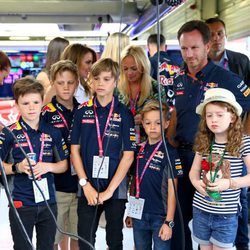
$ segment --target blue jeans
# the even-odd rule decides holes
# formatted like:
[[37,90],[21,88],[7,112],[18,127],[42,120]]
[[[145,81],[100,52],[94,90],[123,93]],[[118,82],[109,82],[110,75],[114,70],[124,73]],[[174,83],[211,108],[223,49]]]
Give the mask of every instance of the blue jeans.
[[153,249],[156,250],[170,250],[170,240],[166,241],[160,240],[162,239],[158,236],[160,229],[164,222],[165,218],[165,216],[150,214],[144,213],[141,220],[135,219],[133,219],[133,230],[135,246],[136,250],[151,250],[152,248],[152,239],[153,241]]
[[[105,216],[107,224],[106,225],[106,239],[109,250],[123,250],[123,243],[122,245],[123,237],[122,231],[123,227],[123,219],[125,210],[125,206],[126,200],[124,199],[110,199],[104,202],[103,205],[98,205],[97,214],[95,214],[96,210],[96,206],[92,206],[88,205],[85,197],[80,197],[78,200],[78,211],[77,209],[78,217],[78,234],[93,245],[95,244],[96,233],[100,216],[104,210],[105,212]],[[85,243],[78,239],[80,250],[87,250],[91,249]]]
[[[24,206],[17,209],[18,213],[25,228],[30,239],[32,240],[33,230],[35,226],[36,230],[37,244],[36,249],[39,250],[54,250],[54,242],[56,231],[56,226],[54,221],[49,211],[46,206],[41,206]],[[9,216],[11,231],[14,243],[14,250],[30,250],[31,248],[30,246],[24,238],[23,234],[20,229],[15,217],[12,209],[10,208],[9,212]],[[57,208],[56,204],[50,205],[50,207],[56,217],[57,214]]]
[[213,244],[220,247],[225,248],[229,248],[234,246],[236,235],[238,223],[238,214],[214,214],[206,212],[194,207],[193,210],[193,236],[195,241],[201,245],[209,245]]

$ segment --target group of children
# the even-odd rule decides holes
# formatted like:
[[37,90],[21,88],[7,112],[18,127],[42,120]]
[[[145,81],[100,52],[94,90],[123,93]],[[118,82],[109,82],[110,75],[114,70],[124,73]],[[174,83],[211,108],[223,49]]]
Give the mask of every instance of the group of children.
[[[37,249],[51,250],[60,242],[62,235],[56,232],[56,226],[35,183],[27,177],[32,175],[36,180],[58,221],[60,227],[64,228],[66,222],[69,232],[80,235],[94,246],[96,232],[101,213],[105,210],[106,222],[106,241],[110,250],[123,249],[123,237],[122,232],[127,194],[127,184],[126,175],[131,166],[134,179],[134,185],[130,192],[126,225],[133,228],[135,246],[137,250],[151,250],[153,243],[156,250],[169,249],[174,225],[174,217],[176,206],[175,190],[177,186],[177,180],[182,174],[181,163],[174,147],[170,145],[162,134],[161,124],[166,131],[169,123],[168,107],[163,103],[161,123],[160,102],[150,99],[142,109],[142,124],[148,138],[144,143],[137,145],[135,141],[134,119],[132,113],[126,106],[120,103],[114,93],[118,77],[119,67],[117,63],[108,58],[98,60],[93,66],[90,73],[90,80],[95,94],[88,102],[79,105],[75,99],[74,94],[78,84],[78,72],[76,67],[70,60],[62,60],[54,64],[51,69],[51,82],[57,93],[51,102],[43,107],[43,87],[38,81],[28,77],[17,80],[13,87],[14,96],[20,113],[20,119],[9,127],[16,137],[16,141],[5,127],[0,134],[0,156],[4,162],[4,167],[7,174],[14,174],[14,188],[12,194],[15,206],[31,240],[34,227],[37,235]],[[250,140],[248,136],[243,136],[240,118],[241,108],[230,91],[216,88],[206,91],[204,102],[197,107],[197,113],[201,115],[201,121],[195,148],[196,154],[190,174],[190,179],[197,191],[194,197],[194,210],[193,227],[195,240],[200,244],[201,249],[213,249],[213,245],[219,248],[232,248],[236,234],[240,188],[250,185],[250,175],[240,177],[244,163],[250,172]],[[15,250],[29,249],[28,243],[20,232],[12,209],[9,210],[10,224]],[[16,142],[18,141],[26,153],[36,153],[36,160],[32,165],[33,175],[31,174],[29,163]],[[87,244],[73,237],[71,248],[92,249]],[[75,196],[79,186],[78,198]],[[78,224],[76,219],[78,214]]]

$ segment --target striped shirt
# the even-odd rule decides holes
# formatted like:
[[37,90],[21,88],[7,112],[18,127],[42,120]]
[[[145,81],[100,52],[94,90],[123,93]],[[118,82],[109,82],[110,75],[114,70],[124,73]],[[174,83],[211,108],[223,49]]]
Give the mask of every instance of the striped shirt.
[[[240,204],[240,196],[241,188],[237,189],[228,189],[221,192],[222,201],[212,201],[207,198],[201,194],[196,190],[193,201],[193,206],[199,209],[209,213],[218,214],[234,214],[238,212],[238,208]],[[226,151],[224,156],[224,160],[228,160],[230,162],[230,166],[231,178],[238,178],[242,176],[242,171],[244,164],[243,158],[250,154],[250,136],[244,136],[242,146],[240,150],[240,157],[236,157],[230,156]],[[226,144],[220,144],[214,143],[212,153],[213,154],[224,151]],[[204,155],[203,159],[207,159],[207,155]],[[201,180],[202,178],[202,172],[201,174]]]

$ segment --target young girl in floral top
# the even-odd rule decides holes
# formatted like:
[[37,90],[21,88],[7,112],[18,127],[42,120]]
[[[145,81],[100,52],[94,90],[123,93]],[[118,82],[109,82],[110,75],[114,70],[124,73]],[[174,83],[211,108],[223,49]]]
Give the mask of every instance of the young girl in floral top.
[[[243,131],[241,121],[242,108],[236,101],[235,97],[230,91],[220,88],[211,88],[205,94],[205,101],[196,107],[196,113],[201,115],[200,125],[195,144],[195,148],[196,153],[191,170],[189,174],[191,182],[196,189],[193,201],[193,232],[194,240],[200,244],[201,250],[218,249],[230,249],[233,247],[236,235],[238,223],[238,213],[240,206],[240,188],[245,187],[250,185],[250,136],[243,136]],[[248,174],[242,178],[242,168],[245,163],[248,170]]]

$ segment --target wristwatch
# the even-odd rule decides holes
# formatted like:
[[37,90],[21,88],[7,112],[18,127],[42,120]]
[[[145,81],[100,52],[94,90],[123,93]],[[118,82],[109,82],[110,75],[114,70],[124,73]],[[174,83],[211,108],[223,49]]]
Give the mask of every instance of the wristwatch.
[[81,178],[79,181],[79,185],[83,187],[84,186],[87,184],[88,180],[88,179]]
[[169,226],[169,228],[173,228],[175,224],[173,220],[169,221],[165,220],[164,223],[165,224]]

